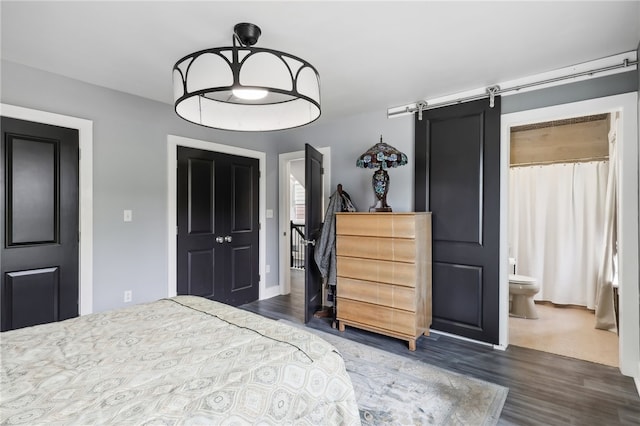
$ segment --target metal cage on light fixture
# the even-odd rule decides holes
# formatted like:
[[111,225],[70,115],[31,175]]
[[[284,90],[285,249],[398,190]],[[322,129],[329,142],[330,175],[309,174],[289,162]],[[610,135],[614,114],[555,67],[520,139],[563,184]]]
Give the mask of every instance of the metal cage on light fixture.
[[173,69],[173,79],[175,110],[178,115],[188,121],[205,126],[219,129],[241,131],[269,131],[299,127],[315,121],[321,115],[319,74],[313,66],[301,58],[275,50],[253,47],[261,34],[260,28],[251,23],[241,23],[234,26],[233,46],[202,50],[188,55],[177,61]]

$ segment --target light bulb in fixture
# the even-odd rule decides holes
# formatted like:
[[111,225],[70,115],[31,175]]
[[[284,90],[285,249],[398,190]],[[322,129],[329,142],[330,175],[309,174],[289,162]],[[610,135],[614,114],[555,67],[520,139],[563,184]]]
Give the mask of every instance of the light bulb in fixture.
[[241,99],[250,100],[258,100],[263,98],[267,96],[268,91],[264,89],[256,89],[241,88],[237,89],[233,89],[232,92],[234,96]]

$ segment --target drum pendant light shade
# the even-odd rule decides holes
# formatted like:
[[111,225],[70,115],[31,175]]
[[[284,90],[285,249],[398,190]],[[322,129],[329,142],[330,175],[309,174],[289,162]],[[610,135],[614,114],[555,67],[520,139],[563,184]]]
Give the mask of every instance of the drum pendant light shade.
[[241,131],[269,131],[299,127],[315,121],[321,115],[319,77],[315,67],[302,59],[276,50],[253,47],[261,33],[260,28],[250,23],[240,23],[234,27],[233,46],[202,50],[186,56],[178,61],[173,68],[173,78],[175,110],[178,115],[188,121],[205,126],[219,129]]

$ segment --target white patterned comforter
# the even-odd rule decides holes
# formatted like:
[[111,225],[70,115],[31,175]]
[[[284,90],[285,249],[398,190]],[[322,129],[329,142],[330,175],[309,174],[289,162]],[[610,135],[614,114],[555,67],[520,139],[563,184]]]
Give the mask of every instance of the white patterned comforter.
[[359,424],[359,415],[352,385],[341,357],[331,345],[310,333],[233,307],[192,296],[179,296],[123,309],[85,316],[61,322],[5,332],[0,335],[2,372],[0,386],[0,423],[5,424],[154,424]]

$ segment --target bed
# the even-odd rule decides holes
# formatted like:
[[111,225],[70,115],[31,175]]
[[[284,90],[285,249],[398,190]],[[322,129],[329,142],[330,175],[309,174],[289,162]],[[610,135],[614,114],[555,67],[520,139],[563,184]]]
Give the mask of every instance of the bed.
[[352,385],[340,355],[329,343],[303,330],[216,302],[193,296],[179,296],[127,308],[84,316],[65,321],[5,332],[0,335],[2,362],[0,405],[0,423],[5,424],[256,424],[359,424],[359,415]]

